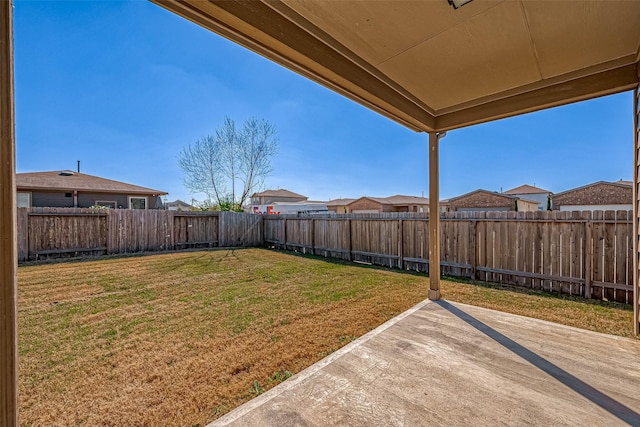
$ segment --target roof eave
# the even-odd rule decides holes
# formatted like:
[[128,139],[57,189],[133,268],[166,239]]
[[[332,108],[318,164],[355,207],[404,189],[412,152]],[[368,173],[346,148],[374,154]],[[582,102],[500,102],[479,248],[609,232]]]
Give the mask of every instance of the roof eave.
[[254,1],[250,2],[205,2],[197,0],[151,0],[159,5],[345,96],[413,130],[429,132],[449,130],[630,90],[637,86],[640,79],[638,65],[640,53],[589,68],[542,80],[515,89],[437,111],[432,109],[332,37],[281,2]]
[[18,185],[16,187],[16,191],[33,191],[56,192],[61,192],[76,191],[86,193],[97,193],[101,194],[105,193],[112,194],[125,194],[129,195],[131,194],[142,195],[159,196],[168,195],[168,192],[158,191],[150,189],[149,191],[135,190],[130,191],[128,190],[118,190],[96,189],[81,188],[65,187],[67,188],[59,187],[29,186]]

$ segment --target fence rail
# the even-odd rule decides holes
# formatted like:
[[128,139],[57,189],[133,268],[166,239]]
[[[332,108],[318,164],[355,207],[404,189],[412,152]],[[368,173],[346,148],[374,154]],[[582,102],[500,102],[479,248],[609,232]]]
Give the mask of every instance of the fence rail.
[[[18,252],[20,261],[63,256],[114,254],[206,247],[260,246],[266,244],[279,248],[352,261],[423,272],[429,272],[429,218],[424,214],[388,214],[305,216],[271,215],[265,216],[226,212],[185,212],[150,210],[112,210],[41,208],[19,208],[18,213]],[[443,274],[559,292],[572,295],[630,303],[633,297],[633,267],[632,212],[623,211],[569,212],[480,212],[443,214],[441,221],[441,270]]]

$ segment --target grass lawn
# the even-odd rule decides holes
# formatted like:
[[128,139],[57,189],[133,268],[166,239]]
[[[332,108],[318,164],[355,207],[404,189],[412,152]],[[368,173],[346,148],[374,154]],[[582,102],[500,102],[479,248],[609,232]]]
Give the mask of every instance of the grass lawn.
[[[259,249],[178,253],[19,267],[19,393],[21,425],[159,425],[202,426],[280,382],[424,299],[429,282],[426,276]],[[541,293],[529,293],[446,280],[442,283],[443,298],[623,336],[632,336],[632,310],[627,306],[563,298]]]

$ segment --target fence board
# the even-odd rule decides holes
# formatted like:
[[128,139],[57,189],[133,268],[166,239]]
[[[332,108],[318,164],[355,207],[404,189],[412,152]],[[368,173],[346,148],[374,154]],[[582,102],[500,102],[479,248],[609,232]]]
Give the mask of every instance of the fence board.
[[18,256],[18,261],[24,261],[28,259],[29,247],[29,208],[17,208],[17,234]]

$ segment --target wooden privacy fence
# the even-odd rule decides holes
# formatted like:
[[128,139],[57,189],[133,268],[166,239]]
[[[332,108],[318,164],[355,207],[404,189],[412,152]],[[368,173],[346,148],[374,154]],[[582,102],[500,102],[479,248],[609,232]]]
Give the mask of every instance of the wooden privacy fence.
[[182,249],[198,247],[260,246],[263,242],[262,219],[256,215],[228,212],[185,212],[154,210],[134,210],[47,208],[18,208],[18,260],[23,261],[47,257],[85,255],[115,254]]
[[[423,214],[403,214],[300,216],[258,215],[227,212],[186,212],[151,210],[110,210],[51,208],[19,208],[18,213],[18,261],[63,256],[117,254],[205,247],[271,246],[329,257],[423,272],[429,272],[429,219]],[[623,211],[569,212],[481,212],[444,214],[441,221],[441,272],[446,275],[463,277],[629,303],[633,297],[632,212]]]
[[[569,212],[543,211],[539,212],[464,212],[443,214],[441,222],[441,262],[442,274],[521,286],[626,303],[631,303],[633,296],[632,212],[622,211]],[[278,248],[402,269],[429,272],[429,245],[428,218],[423,215],[383,215],[370,216],[346,215],[297,217],[293,216],[264,216],[264,242]]]

